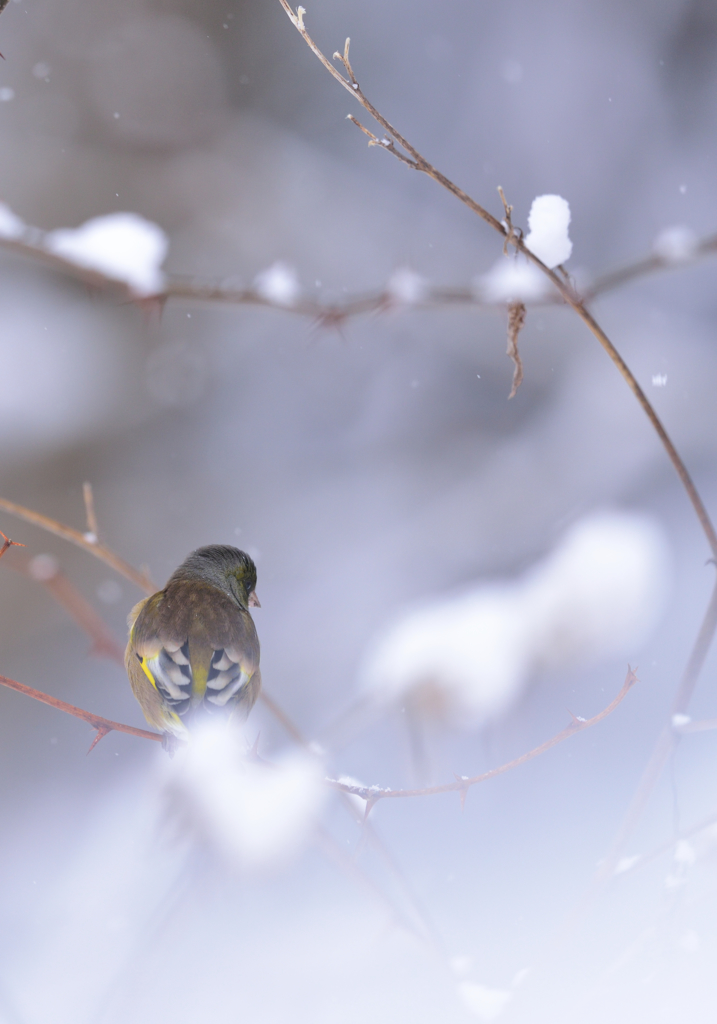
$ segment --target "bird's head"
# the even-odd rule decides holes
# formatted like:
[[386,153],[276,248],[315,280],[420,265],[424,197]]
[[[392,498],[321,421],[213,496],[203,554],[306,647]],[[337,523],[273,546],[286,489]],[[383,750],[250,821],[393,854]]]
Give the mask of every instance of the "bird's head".
[[225,592],[243,608],[260,607],[260,603],[255,593],[257,573],[255,564],[249,555],[234,547],[222,545],[210,545],[193,551],[175,572],[169,582],[178,580],[197,579],[210,583]]

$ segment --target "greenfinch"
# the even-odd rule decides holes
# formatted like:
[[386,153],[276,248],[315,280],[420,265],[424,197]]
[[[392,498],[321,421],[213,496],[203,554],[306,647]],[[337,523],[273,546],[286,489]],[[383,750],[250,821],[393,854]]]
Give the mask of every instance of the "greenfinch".
[[129,637],[124,661],[131,685],[148,723],[163,732],[163,746],[170,751],[176,740],[188,739],[188,725],[200,715],[219,714],[243,721],[258,698],[261,685],[259,640],[249,608],[261,606],[255,592],[257,575],[255,564],[245,552],[230,546],[212,545],[194,550],[172,575],[163,590],[137,603],[128,616]]

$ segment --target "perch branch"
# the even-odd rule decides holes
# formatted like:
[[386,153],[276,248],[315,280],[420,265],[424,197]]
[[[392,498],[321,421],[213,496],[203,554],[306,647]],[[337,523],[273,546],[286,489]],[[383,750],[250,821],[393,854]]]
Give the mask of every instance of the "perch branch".
[[90,748],[91,751],[102,737],[113,731],[123,732],[137,737],[162,742],[161,734],[137,728],[110,720],[93,714],[67,702],[51,696],[19,682],[0,675],[0,685],[7,687],[84,721],[91,725],[98,732]]

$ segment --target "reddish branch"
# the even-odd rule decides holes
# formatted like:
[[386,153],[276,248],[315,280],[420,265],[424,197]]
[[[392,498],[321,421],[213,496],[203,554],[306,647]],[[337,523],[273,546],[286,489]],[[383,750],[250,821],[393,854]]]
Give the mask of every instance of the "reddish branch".
[[84,721],[91,725],[97,732],[88,752],[92,750],[99,740],[112,731],[122,732],[142,738],[161,742],[162,738],[161,734],[137,728],[103,718],[85,710],[4,676],[0,676],[0,685],[7,687]]
[[49,517],[0,497],[0,509],[58,536],[74,544],[98,558],[148,594],[153,594],[159,589],[144,572],[139,572],[108,548],[98,542],[96,534],[88,532],[84,534]]

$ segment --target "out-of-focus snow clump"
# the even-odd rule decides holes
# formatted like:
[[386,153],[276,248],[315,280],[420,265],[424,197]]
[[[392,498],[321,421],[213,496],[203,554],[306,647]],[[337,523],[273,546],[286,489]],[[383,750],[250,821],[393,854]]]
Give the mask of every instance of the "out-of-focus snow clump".
[[602,513],[574,524],[553,552],[516,581],[481,584],[456,596],[445,597],[406,614],[373,644],[360,673],[361,687],[375,703],[386,705],[411,700],[422,712],[469,728],[506,712],[534,676],[585,669],[598,662],[632,658],[657,624],[666,601],[670,562],[664,533],[654,521],[637,514]]
[[328,792],[317,760],[304,755],[286,756],[271,764],[246,758],[240,735],[224,723],[209,723],[192,734],[191,741],[168,763],[163,764],[164,786],[181,821],[218,851],[228,862],[241,868],[257,869],[277,866],[290,860],[307,840]]

